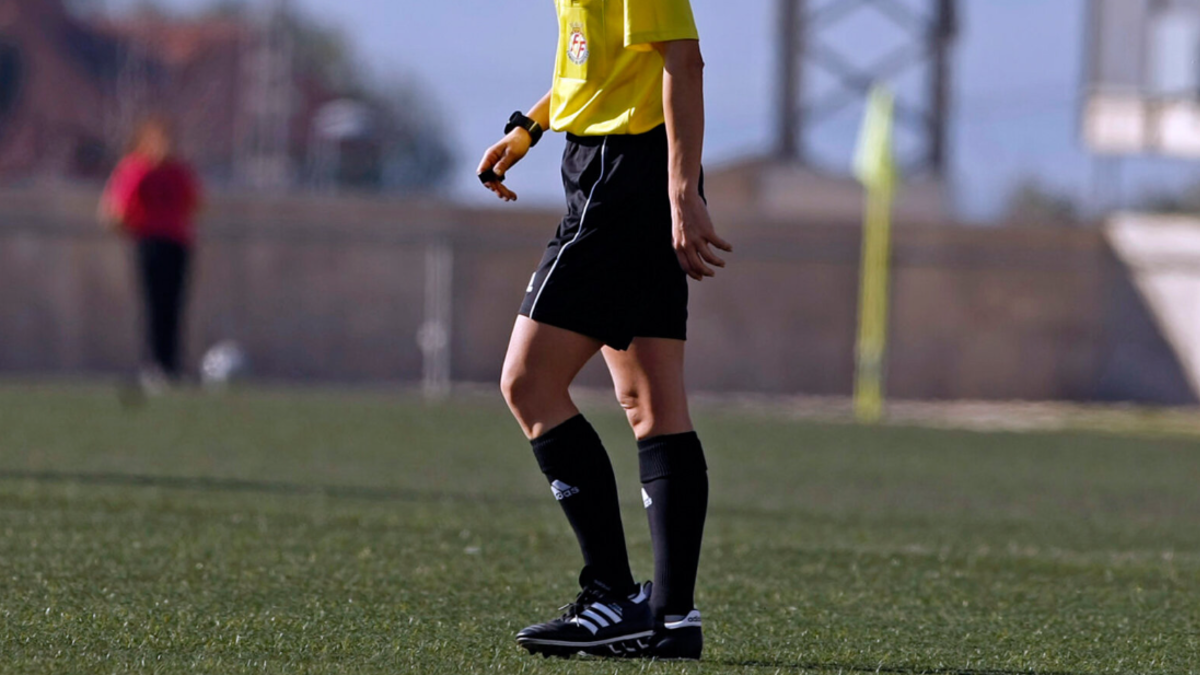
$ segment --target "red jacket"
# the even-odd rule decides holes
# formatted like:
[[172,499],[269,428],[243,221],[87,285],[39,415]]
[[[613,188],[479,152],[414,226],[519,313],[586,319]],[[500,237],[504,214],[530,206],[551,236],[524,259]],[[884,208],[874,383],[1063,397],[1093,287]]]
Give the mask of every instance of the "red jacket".
[[123,158],[116,168],[106,189],[105,198],[112,208],[123,215],[123,224],[129,233],[138,238],[157,238],[171,240],[186,246],[194,241],[194,217],[200,202],[200,184],[192,169],[184,162],[172,158],[157,165],[136,153]]

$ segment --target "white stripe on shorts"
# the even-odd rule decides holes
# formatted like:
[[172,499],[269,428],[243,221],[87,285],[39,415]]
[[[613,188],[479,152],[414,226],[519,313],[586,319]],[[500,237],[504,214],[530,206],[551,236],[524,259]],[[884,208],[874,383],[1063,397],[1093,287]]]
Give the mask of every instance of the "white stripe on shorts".
[[558,263],[566,249],[576,242],[581,235],[588,210],[597,187],[603,181],[606,171],[606,160],[607,136],[602,143],[601,152],[601,167],[600,174],[590,191],[582,213],[576,234],[571,240],[560,249],[546,277],[542,282],[529,313],[529,318],[536,321],[536,309],[541,296],[556,268]]

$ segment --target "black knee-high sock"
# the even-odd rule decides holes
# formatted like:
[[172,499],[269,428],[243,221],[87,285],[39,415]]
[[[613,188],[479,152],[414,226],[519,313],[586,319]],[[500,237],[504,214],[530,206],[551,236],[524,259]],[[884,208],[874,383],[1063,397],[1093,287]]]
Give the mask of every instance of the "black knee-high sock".
[[585,566],[580,579],[582,586],[594,580],[616,593],[633,593],[635,585],[631,574],[619,506],[615,476],[608,456],[598,435],[583,416],[578,415],[532,441],[533,450],[542,471],[546,476],[576,535],[583,554]]
[[639,459],[644,501],[648,516],[655,558],[655,574],[651,604],[656,616],[685,615],[694,608],[694,594],[709,492],[707,469],[701,444],[695,431],[682,434],[661,436],[639,441]]

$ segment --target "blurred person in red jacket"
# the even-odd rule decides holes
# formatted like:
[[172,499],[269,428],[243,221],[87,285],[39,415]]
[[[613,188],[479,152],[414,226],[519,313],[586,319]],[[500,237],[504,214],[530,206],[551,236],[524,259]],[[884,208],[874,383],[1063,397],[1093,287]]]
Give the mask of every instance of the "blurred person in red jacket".
[[201,184],[189,164],[175,154],[173,128],[166,118],[155,116],[142,123],[134,134],[129,151],[114,170],[101,200],[100,215],[102,222],[129,235],[135,241],[138,274],[144,306],[144,329],[151,365],[141,371],[144,388],[156,390],[179,378],[181,372],[179,355],[186,282],[194,239],[195,217],[200,206]]

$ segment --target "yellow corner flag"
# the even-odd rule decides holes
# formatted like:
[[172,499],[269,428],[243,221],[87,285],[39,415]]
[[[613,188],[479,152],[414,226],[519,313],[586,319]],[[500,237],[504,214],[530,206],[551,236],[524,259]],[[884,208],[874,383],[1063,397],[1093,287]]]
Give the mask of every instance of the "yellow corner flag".
[[866,196],[862,255],[854,401],[856,417],[863,422],[878,422],[883,414],[884,392],[883,386],[887,336],[892,204],[898,180],[893,147],[894,97],[884,86],[876,85],[871,92],[859,140],[855,162],[855,175],[865,188]]

